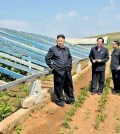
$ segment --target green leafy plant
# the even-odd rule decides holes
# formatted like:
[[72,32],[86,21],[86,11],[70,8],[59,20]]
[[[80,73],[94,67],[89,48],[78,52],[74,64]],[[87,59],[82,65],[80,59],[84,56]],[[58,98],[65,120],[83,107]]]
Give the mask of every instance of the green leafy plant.
[[78,108],[81,107],[81,106],[84,102],[88,96],[88,92],[90,88],[90,86],[88,86],[84,88],[80,93],[80,94],[77,99],[74,103],[73,107],[66,113],[66,117],[63,124],[61,125],[64,126],[66,128],[71,129],[70,122],[72,121],[71,116],[72,118],[75,114]]
[[18,92],[14,95],[16,95],[15,104],[16,107],[20,107],[21,105],[21,100],[22,100],[19,95]]
[[6,102],[8,99],[9,101],[9,92],[7,91],[2,91],[4,92],[0,92],[0,96],[2,100]]
[[20,134],[21,130],[22,130],[22,126],[18,125],[20,126],[17,126],[15,130],[16,132],[16,134]]
[[110,77],[109,75],[106,79],[106,83],[104,89],[104,93],[103,93],[99,102],[98,111],[101,113],[97,114],[96,119],[95,129],[98,130],[101,122],[104,122],[107,117],[107,114],[103,113],[103,109],[105,108],[106,101],[107,103],[108,96],[110,89]]
[[25,94],[27,97],[30,93],[29,85],[25,84],[23,84],[20,88],[21,90],[22,88],[22,90]]
[[12,107],[7,103],[1,103],[0,106],[0,121],[1,121],[5,118],[12,113]]
[[96,122],[95,129],[97,129],[98,131],[100,123],[105,121],[106,117],[107,119],[107,114],[97,114],[96,118]]
[[102,111],[105,107],[105,105],[107,101],[108,96],[110,89],[110,77],[108,78],[106,78],[106,82],[103,95],[102,94],[101,98],[99,102],[99,107],[98,105],[99,108],[98,109],[101,113]]

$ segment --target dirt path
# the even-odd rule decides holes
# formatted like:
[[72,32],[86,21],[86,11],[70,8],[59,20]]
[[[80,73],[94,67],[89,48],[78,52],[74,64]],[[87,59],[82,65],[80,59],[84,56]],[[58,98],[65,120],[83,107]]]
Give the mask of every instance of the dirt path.
[[[65,105],[65,108],[62,108],[57,106],[53,103],[51,102],[44,108],[32,114],[26,122],[22,125],[22,129],[21,134],[114,134],[115,132],[119,133],[120,131],[120,96],[116,95],[113,95],[111,91],[110,92],[108,96],[108,100],[105,106],[104,112],[107,116],[107,119],[106,117],[105,122],[100,124],[99,130],[96,130],[95,127],[95,122],[97,114],[99,114],[98,109],[98,103],[101,98],[101,96],[97,95],[97,94],[93,96],[89,93],[89,97],[87,99],[84,103],[83,106],[78,109],[76,113],[72,118],[72,120],[70,124],[71,128],[72,129],[67,129],[61,126],[62,123],[66,116],[66,112],[67,112],[74,106],[70,105]],[[74,82],[74,84],[75,96],[77,96],[82,88],[86,87],[89,83],[91,79],[91,71],[89,70],[83,74],[79,78],[78,80]],[[109,73],[109,64],[108,62],[106,74],[107,76]],[[112,82],[111,85],[112,86],[113,86]]]
[[[99,114],[98,107],[99,101],[101,97],[97,95],[91,96],[89,92],[89,97],[85,102],[81,108],[79,108],[74,117],[73,117],[71,122],[70,125],[72,128],[70,130],[63,127],[61,127],[60,132],[62,134],[68,133],[71,134],[109,134],[120,133],[120,96],[112,94],[112,93],[111,89],[110,92],[108,96],[107,102],[103,111],[103,113],[107,115],[107,119],[106,117],[105,122],[101,123],[100,126],[99,130],[97,130],[95,129],[96,119],[97,114]],[[106,73],[109,74],[109,64],[108,62],[107,69]],[[112,78],[111,80],[111,87],[113,87]]]
[[95,122],[96,116],[99,112],[98,111],[98,101],[100,100],[100,96],[97,95],[93,96],[89,95],[89,97],[85,102],[82,108],[80,108],[72,119],[72,121],[70,125],[72,126],[71,130],[63,128],[61,128],[61,134],[67,133],[74,134],[109,134],[120,133],[120,96],[118,95],[113,95],[111,91],[110,92],[108,98],[107,104],[106,104],[104,112],[107,116],[104,123],[101,123],[99,130],[96,130],[95,127]]
[[64,132],[68,133],[68,132],[70,133],[71,131],[71,134],[73,130],[74,134],[94,134],[94,128],[95,120],[98,109],[98,101],[100,100],[100,96],[97,95],[97,94],[93,96],[90,95],[90,93],[89,93],[89,97],[84,103],[82,107],[80,108],[79,109],[76,113],[75,115],[72,119],[71,125],[70,126],[72,127],[71,130],[66,129],[62,128],[61,130],[61,134],[62,132],[66,133]]
[[[65,108],[62,108],[55,105],[54,103],[50,102],[46,107],[41,110],[36,112],[37,113],[32,114],[26,122],[22,125],[22,129],[21,134],[58,134],[59,128],[61,124],[61,123],[64,119],[67,111],[69,111],[69,109],[73,106],[71,105],[67,105],[66,103]],[[85,87],[87,86],[85,85],[88,85],[91,79],[91,73],[90,68],[88,71],[81,75],[77,81],[78,82],[74,82],[75,97],[76,96],[77,96],[81,89]]]
[[[116,95],[113,95],[111,92],[109,95],[108,101],[105,108],[105,113],[107,114],[107,118],[103,124],[101,124],[100,130],[99,134],[112,134],[117,133],[117,132],[116,128],[117,129],[119,129],[119,132],[118,133],[120,134],[120,100],[120,96]],[[119,125],[119,127],[117,128],[117,125]]]

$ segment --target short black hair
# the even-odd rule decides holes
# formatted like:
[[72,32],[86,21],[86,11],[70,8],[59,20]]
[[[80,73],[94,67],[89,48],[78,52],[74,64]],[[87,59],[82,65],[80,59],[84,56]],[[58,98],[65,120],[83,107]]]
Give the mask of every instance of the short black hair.
[[120,45],[119,41],[114,41],[114,43],[115,43],[119,46]]
[[104,43],[104,39],[101,37],[100,37],[96,40],[99,41],[97,40],[102,39],[102,43]]
[[62,34],[58,34],[60,35],[57,35],[57,39],[60,38],[66,39],[64,38],[66,37]]

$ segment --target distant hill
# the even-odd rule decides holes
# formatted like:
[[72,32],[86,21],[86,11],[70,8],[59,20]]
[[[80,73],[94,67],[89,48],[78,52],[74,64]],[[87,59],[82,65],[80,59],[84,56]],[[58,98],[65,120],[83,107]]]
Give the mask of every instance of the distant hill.
[[111,42],[115,40],[119,40],[120,42],[120,32],[116,32],[114,33],[110,33],[98,35],[90,37],[90,38],[94,38],[101,37],[108,36],[108,44]]
[[100,37],[108,36],[108,45],[106,47],[110,50],[114,49],[112,47],[111,41],[112,43],[115,39],[116,40],[120,41],[120,32],[113,32],[115,33],[110,33],[98,35],[90,37],[90,38],[94,38],[97,37],[95,38]]

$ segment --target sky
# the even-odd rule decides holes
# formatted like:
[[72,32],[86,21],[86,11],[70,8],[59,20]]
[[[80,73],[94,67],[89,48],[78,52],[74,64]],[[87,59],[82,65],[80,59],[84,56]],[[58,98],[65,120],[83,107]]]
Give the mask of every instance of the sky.
[[55,38],[57,34],[63,34],[68,38],[81,38],[106,33],[116,32],[120,32],[120,0],[0,0],[0,27],[5,28],[21,31],[39,34],[44,35]]

